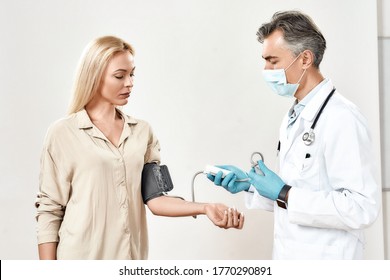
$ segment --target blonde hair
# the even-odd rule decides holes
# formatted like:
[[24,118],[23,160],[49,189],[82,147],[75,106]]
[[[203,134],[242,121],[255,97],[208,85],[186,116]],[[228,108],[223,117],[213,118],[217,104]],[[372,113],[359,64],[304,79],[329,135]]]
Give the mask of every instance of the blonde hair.
[[93,41],[86,47],[80,60],[73,87],[73,95],[68,109],[69,114],[75,113],[83,109],[94,96],[99,88],[102,78],[104,72],[110,59],[116,54],[120,52],[128,51],[134,56],[134,50],[130,44],[117,37],[111,36],[105,36],[96,39]]

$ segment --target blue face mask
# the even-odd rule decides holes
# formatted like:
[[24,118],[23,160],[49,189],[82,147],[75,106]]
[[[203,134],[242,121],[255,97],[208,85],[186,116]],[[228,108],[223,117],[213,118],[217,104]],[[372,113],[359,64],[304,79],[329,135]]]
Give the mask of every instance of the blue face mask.
[[296,84],[292,84],[288,83],[287,82],[286,74],[285,73],[290,66],[297,60],[300,55],[300,53],[290,64],[287,68],[283,69],[263,70],[263,76],[268,85],[272,88],[274,92],[281,96],[289,97],[293,97],[299,86],[299,84],[302,78],[306,71],[306,68]]

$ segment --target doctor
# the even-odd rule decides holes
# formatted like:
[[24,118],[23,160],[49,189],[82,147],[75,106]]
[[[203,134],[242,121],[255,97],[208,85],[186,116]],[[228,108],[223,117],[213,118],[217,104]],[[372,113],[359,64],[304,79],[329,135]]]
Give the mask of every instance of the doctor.
[[257,32],[258,39],[263,45],[262,57],[265,61],[264,78],[276,94],[295,99],[294,104],[284,118],[280,127],[279,162],[280,171],[278,175],[266,167],[262,161],[247,173],[234,166],[218,166],[233,171],[222,179],[222,172],[208,178],[217,185],[222,186],[232,193],[247,191],[246,201],[248,208],[260,208],[274,212],[274,236],[273,259],[363,259],[364,240],[363,229],[369,226],[375,221],[380,208],[379,187],[374,177],[375,165],[367,123],[357,107],[341,95],[329,79],[323,77],[319,68],[326,46],[326,41],[318,28],[308,16],[296,11],[276,12],[271,21],[262,25]]

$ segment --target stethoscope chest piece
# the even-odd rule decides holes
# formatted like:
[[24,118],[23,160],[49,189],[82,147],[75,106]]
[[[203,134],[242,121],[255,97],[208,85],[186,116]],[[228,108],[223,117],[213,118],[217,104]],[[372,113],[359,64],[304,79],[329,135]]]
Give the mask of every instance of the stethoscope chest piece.
[[310,145],[314,142],[315,138],[315,134],[312,128],[311,130],[310,128],[309,132],[305,132],[302,137],[302,139],[305,145],[309,146]]
[[309,146],[310,145],[314,142],[315,138],[315,136],[314,129],[319,118],[320,117],[323,110],[331,97],[335,91],[335,89],[334,87],[325,100],[316,116],[312,125],[309,131],[304,133],[302,137],[302,139],[305,145]]
[[263,153],[257,152],[253,152],[251,156],[251,164],[253,168],[255,168],[256,173],[261,175],[265,175],[264,174],[261,170],[258,165],[258,160],[260,160],[264,162],[264,158],[262,154]]

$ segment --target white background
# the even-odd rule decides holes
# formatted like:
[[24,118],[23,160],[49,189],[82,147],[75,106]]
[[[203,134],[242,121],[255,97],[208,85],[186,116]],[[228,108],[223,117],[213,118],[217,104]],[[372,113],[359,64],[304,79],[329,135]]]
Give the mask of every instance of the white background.
[[[233,164],[249,170],[249,156],[254,151],[261,151],[271,169],[275,166],[279,123],[293,101],[275,96],[262,80],[261,44],[256,41],[256,32],[259,26],[270,19],[273,13],[279,10],[298,9],[311,15],[326,37],[328,46],[321,69],[325,76],[331,78],[338,90],[360,107],[370,123],[378,165],[378,182],[381,176],[378,69],[377,10],[376,1],[332,0],[321,1],[299,0],[292,1],[240,0],[146,0],[142,1],[120,0],[107,1],[49,0],[24,1],[20,0],[0,0],[0,210],[0,259],[37,259],[34,210],[35,194],[38,188],[39,160],[44,136],[50,123],[66,115],[75,68],[85,45],[95,37],[112,34],[126,39],[135,46],[137,67],[135,86],[129,102],[124,111],[151,124],[161,143],[163,164],[168,165],[176,187],[173,193],[189,199],[192,176],[207,164]],[[149,212],[150,259],[271,259],[273,217],[271,213],[245,209],[242,194],[232,195],[215,187],[204,177],[198,176],[195,182],[197,200],[208,202],[222,202],[246,212],[246,225],[242,231],[218,229],[204,217],[172,218],[153,217]],[[383,259],[384,252],[382,214],[367,232],[366,259]]]
[[390,104],[390,36],[390,0],[378,0],[378,27],[379,73],[380,104],[381,134],[382,166],[382,184],[385,191],[383,197],[383,218],[384,224],[385,258],[390,260],[390,110],[389,112]]

